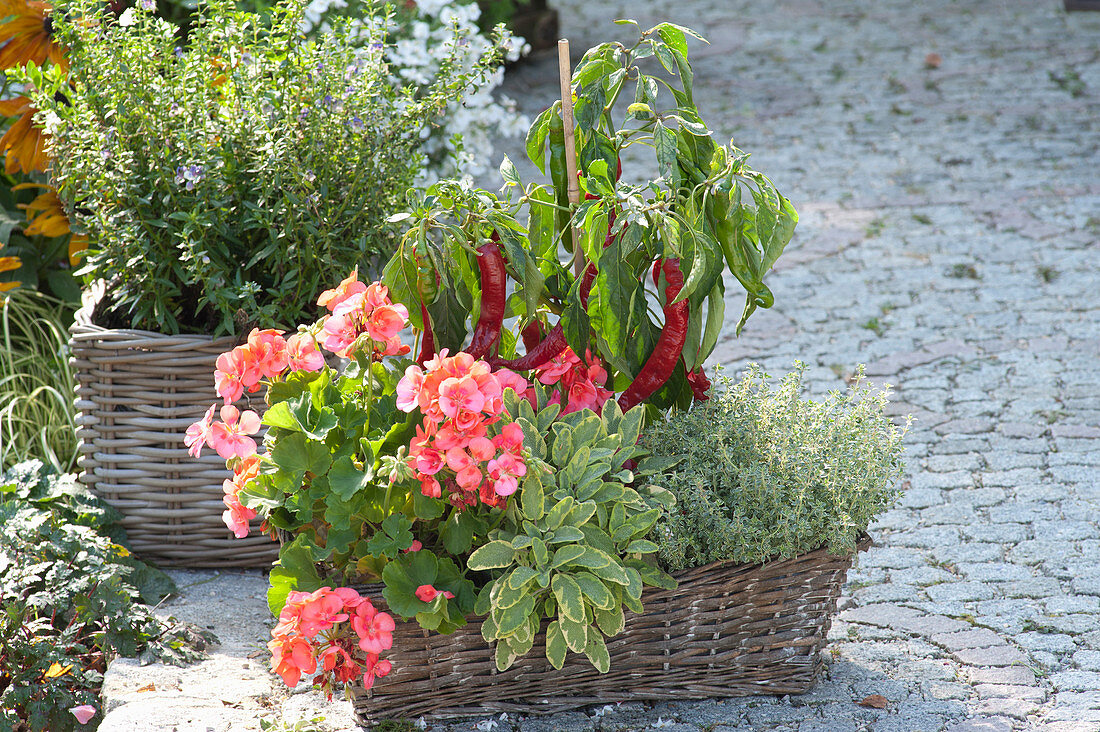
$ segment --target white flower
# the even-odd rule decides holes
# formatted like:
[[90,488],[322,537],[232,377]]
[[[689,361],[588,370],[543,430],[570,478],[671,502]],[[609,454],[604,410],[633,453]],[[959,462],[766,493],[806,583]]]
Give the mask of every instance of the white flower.
[[119,17],[118,21],[120,26],[127,27],[134,25],[136,18],[133,8],[127,8]]
[[671,727],[675,725],[675,722],[672,720],[663,720],[663,718],[659,716],[657,721],[651,725],[654,728],[658,728]]
[[481,732],[492,732],[498,725],[497,721],[491,720],[484,720],[477,723],[475,728]]

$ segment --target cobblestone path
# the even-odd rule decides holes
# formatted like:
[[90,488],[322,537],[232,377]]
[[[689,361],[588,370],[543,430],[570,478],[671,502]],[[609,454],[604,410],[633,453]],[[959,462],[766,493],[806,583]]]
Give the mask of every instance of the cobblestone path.
[[[907,440],[908,492],[872,530],[877,546],[860,557],[830,636],[828,672],[814,691],[802,697],[608,707],[541,719],[489,719],[448,726],[448,731],[663,730],[674,732],[751,730],[912,732],[1041,729],[1049,732],[1100,731],[1100,229],[1100,13],[1066,15],[1057,0],[775,0],[679,0],[673,3],[554,0],[576,54],[617,31],[610,19],[672,20],[703,30],[713,45],[694,49],[698,103],[711,126],[746,150],[802,213],[795,240],[769,280],[777,306],[753,316],[742,337],[722,340],[713,360],[735,369],[755,359],[777,376],[801,358],[814,391],[840,388],[859,362],[875,382],[895,385],[895,413],[916,419]],[[241,721],[282,705],[285,720],[320,712],[336,727],[350,722],[345,705],[316,706],[303,694],[286,700],[215,708],[202,720]],[[508,89],[533,115],[556,96],[556,62],[546,57],[511,74]],[[262,578],[229,579],[256,592],[255,612],[262,614]],[[856,703],[874,693],[889,700],[886,709],[863,708]],[[532,174],[517,143],[508,150],[528,180]],[[111,729],[142,729],[142,708],[131,706],[136,726]],[[248,674],[263,686],[262,658]]]
[[[846,590],[848,608],[832,627],[828,676],[811,694],[786,699],[658,705],[520,723],[519,729],[637,729],[672,722],[667,730],[875,730],[1100,730],[1100,249],[1100,14],[1065,14],[1058,2],[966,2],[681,0],[675,3],[556,2],[576,54],[615,32],[608,19],[671,20],[700,29],[713,45],[694,49],[697,102],[720,139],[733,138],[794,202],[802,217],[794,240],[769,281],[777,306],[753,316],[740,339],[723,339],[712,360],[735,369],[757,359],[775,376],[803,360],[814,390],[837,389],[860,362],[874,381],[895,385],[895,412],[916,417],[907,442],[908,492],[872,530],[877,546],[862,556]],[[509,83],[533,113],[555,97],[552,63],[521,70]],[[890,700],[884,711],[855,704],[872,693]]]

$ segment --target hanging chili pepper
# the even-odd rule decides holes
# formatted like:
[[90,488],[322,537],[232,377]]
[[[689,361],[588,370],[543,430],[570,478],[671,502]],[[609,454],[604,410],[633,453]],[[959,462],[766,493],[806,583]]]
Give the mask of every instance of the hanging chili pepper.
[[539,344],[533,348],[529,349],[525,355],[519,358],[510,360],[496,359],[490,363],[496,368],[507,368],[514,371],[522,371],[537,368],[544,365],[563,352],[568,346],[564,333],[564,329],[560,321]]
[[543,340],[541,324],[536,319],[521,330],[521,336],[525,347],[528,352],[535,348]]
[[641,370],[630,385],[620,396],[618,402],[624,412],[648,398],[669,380],[681,355],[686,341],[689,307],[687,300],[672,304],[682,288],[684,280],[677,258],[663,260],[662,267],[666,281],[664,316],[665,322],[656,346]]
[[491,241],[479,247],[478,263],[482,294],[479,320],[475,327],[467,352],[477,359],[487,356],[500,339],[506,305],[506,281],[507,277],[505,265],[495,231]]
[[708,392],[712,384],[701,366],[687,374],[687,380],[690,386],[695,400],[700,401],[705,401],[709,399]]
[[419,354],[416,361],[422,366],[435,355],[434,332],[430,320],[430,316],[426,306],[422,302],[421,307],[421,314],[423,322],[423,328],[421,346]]

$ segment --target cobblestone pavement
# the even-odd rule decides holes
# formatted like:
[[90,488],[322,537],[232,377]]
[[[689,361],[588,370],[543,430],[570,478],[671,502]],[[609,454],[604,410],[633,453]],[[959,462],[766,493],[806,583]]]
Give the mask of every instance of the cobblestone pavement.
[[[924,1],[876,0],[681,0],[675,3],[554,0],[576,53],[616,32],[612,18],[669,19],[703,30],[713,45],[695,50],[696,96],[705,117],[723,138],[731,136],[793,201],[803,216],[793,243],[769,280],[777,306],[754,315],[741,338],[725,337],[712,360],[737,368],[754,359],[780,375],[801,358],[815,392],[839,387],[860,362],[875,382],[895,385],[894,411],[916,417],[907,441],[908,493],[872,530],[877,546],[862,555],[830,635],[828,674],[812,692],[801,697],[609,707],[542,719],[493,718],[448,726],[448,731],[639,730],[937,731],[1100,731],[1100,302],[1100,13],[1067,15],[1056,0]],[[532,114],[556,96],[555,61],[546,57],[511,74],[507,88]],[[282,705],[285,720],[318,710],[340,727],[347,707],[317,707],[301,694]],[[872,693],[887,697],[886,709],[863,708],[856,703]],[[509,153],[530,180],[519,144]]]

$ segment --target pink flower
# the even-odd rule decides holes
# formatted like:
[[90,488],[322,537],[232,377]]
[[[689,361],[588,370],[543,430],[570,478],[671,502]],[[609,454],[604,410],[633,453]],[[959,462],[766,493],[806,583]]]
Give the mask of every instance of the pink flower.
[[212,421],[214,411],[217,405],[213,403],[207,411],[203,419],[189,426],[186,432],[184,442],[189,449],[189,454],[196,458],[200,457],[202,447],[209,441]]
[[472,412],[479,412],[484,408],[485,398],[481,392],[475,379],[467,376],[460,379],[452,377],[444,380],[439,387],[439,408],[445,416],[455,418],[460,410],[466,410]]
[[83,725],[88,723],[95,715],[97,711],[96,707],[86,704],[70,708],[68,711],[74,715],[79,724]]
[[424,496],[435,498],[441,498],[441,484],[435,477],[430,475],[420,474],[417,477],[421,484],[421,491]]
[[261,426],[260,416],[250,409],[242,413],[234,405],[226,405],[220,409],[221,422],[214,422],[210,429],[209,443],[223,459],[227,460],[233,457],[245,458],[255,453],[257,448],[255,440],[248,436],[257,433]]
[[[247,342],[249,352],[247,360],[253,366],[244,381],[246,387],[254,386],[261,378],[274,378],[282,374],[288,367],[287,341],[282,337],[282,331],[271,329],[263,330],[253,329],[248,337]],[[253,384],[248,382],[255,377]]]
[[441,594],[448,599],[452,599],[456,596],[451,591],[439,591],[430,584],[426,584],[418,587],[414,594],[417,598],[423,602],[428,603],[432,602],[437,596]]
[[412,543],[409,548],[405,549],[403,553],[411,553],[415,552],[420,551],[423,547],[422,543],[418,540],[414,539]]
[[446,459],[447,467],[457,472],[475,464],[474,460],[461,448],[455,447],[446,451]]
[[323,348],[344,358],[349,355],[349,349],[361,333],[353,317],[344,314],[340,315],[333,314],[325,319],[322,328],[322,339],[321,344]]
[[470,440],[468,447],[469,452],[476,460],[484,462],[493,458],[496,454],[496,449],[492,441],[486,437],[475,437]]
[[373,341],[386,342],[393,338],[404,328],[408,321],[408,313],[406,308],[401,304],[391,305],[376,306],[368,316],[366,324],[366,332]]
[[427,448],[416,454],[414,468],[419,472],[426,475],[433,475],[439,472],[445,465],[444,455],[441,451],[429,448]]
[[223,485],[224,492],[223,501],[227,508],[222,515],[223,521],[239,540],[247,537],[250,530],[250,521],[258,515],[254,510],[242,505],[234,489],[232,481],[226,480]]
[[356,608],[355,615],[351,618],[352,626],[360,639],[359,646],[364,652],[378,654],[392,647],[393,640],[392,635],[395,628],[395,624],[391,616],[386,613],[378,612],[370,602],[364,602]]
[[302,673],[313,673],[316,669],[316,660],[313,655],[313,647],[303,636],[278,636],[267,644],[272,653],[272,666],[275,673],[280,676],[289,687],[297,686]]
[[528,387],[528,382],[521,376],[507,369],[501,369],[494,373],[503,391],[510,388],[514,390],[517,395],[522,395]]
[[571,348],[567,348],[545,365],[539,369],[538,381],[546,385],[552,385],[559,381],[577,365],[580,364],[580,360]]
[[503,427],[500,434],[493,438],[493,444],[499,450],[515,455],[520,454],[523,448],[523,434],[522,429],[517,423],[509,423]]
[[325,365],[324,356],[317,349],[313,336],[307,333],[296,333],[287,340],[288,367],[293,371],[318,371]]
[[239,346],[231,351],[220,355],[217,359],[214,375],[216,393],[223,398],[225,404],[230,404],[240,399],[244,392],[244,380],[249,368],[245,358],[245,350]]
[[397,400],[396,405],[399,410],[406,412],[411,412],[418,407],[419,396],[424,385],[424,372],[420,367],[414,364],[407,367],[403,376],[399,381],[396,388]]
[[482,472],[472,464],[458,471],[455,479],[457,483],[463,490],[470,491],[476,490],[482,481]]
[[524,476],[527,471],[525,463],[513,454],[505,453],[498,458],[489,462],[488,467],[489,476],[493,483],[495,492],[501,496],[508,496],[514,493],[518,487],[518,478]]
[[300,632],[307,637],[313,637],[318,633],[348,619],[348,614],[343,612],[344,608],[344,601],[340,596],[327,587],[323,587],[313,593],[310,598],[305,604],[300,615]]
[[387,660],[379,660],[376,654],[368,654],[367,662],[363,677],[364,688],[368,690],[371,689],[375,681],[376,677],[380,678],[386,676],[391,672],[392,668],[391,662]]
[[353,295],[365,292],[368,288],[365,284],[358,281],[357,272],[357,267],[336,288],[324,291],[318,299],[317,304],[319,306],[325,307],[331,312],[340,304],[349,297]]
[[340,683],[350,683],[358,677],[361,670],[348,651],[339,645],[333,644],[323,650],[320,657],[323,672],[331,672]]

